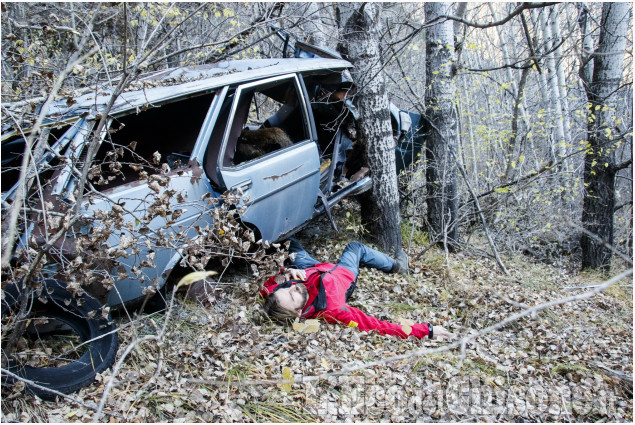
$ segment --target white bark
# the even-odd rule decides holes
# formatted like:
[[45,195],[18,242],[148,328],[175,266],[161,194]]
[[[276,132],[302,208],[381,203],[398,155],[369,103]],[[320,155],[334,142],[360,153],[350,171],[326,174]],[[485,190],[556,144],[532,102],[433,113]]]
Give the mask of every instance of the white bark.
[[372,187],[370,197],[362,197],[362,214],[367,224],[385,250],[401,249],[401,224],[395,155],[395,149],[389,112],[389,103],[386,90],[379,41],[381,32],[381,23],[380,19],[381,3],[338,3],[342,25],[342,35],[348,46],[348,58],[355,66],[352,74],[357,90],[355,97],[355,103],[359,111],[358,128],[360,135],[358,143],[363,143],[372,179]]
[[588,6],[585,2],[578,5],[579,11],[578,19],[581,35],[580,68],[580,74],[585,85],[591,82],[592,74],[592,66],[587,62],[590,58],[593,52],[593,46],[591,36],[589,14],[589,10]]
[[565,137],[568,147],[571,143],[571,126],[569,108],[567,84],[563,65],[562,40],[559,19],[559,12],[557,6],[553,6],[550,17],[552,40],[553,46],[556,46],[554,53],[553,53],[556,59],[556,70],[559,89],[561,100]]
[[[454,37],[453,22],[442,20],[428,28],[426,47],[426,113],[428,122],[426,136],[426,170],[428,217],[432,232],[442,237],[446,247],[452,248],[457,238],[457,210],[458,206],[457,191],[457,172],[458,134],[455,101],[456,94]],[[434,20],[437,16],[451,14],[451,3],[425,3],[426,23]]]
[[[557,162],[566,154],[564,148],[567,143],[564,128],[564,121],[560,89],[558,82],[558,78],[556,70],[556,64],[553,52],[549,52],[546,58],[546,68],[549,74],[546,78],[549,89],[549,104],[553,106],[550,109],[553,113],[555,121],[553,148]],[[553,45],[553,39],[550,26],[548,22],[545,9],[540,12],[540,19],[543,38],[545,45],[545,50],[550,51]]]
[[327,47],[326,34],[326,28],[322,21],[321,12],[323,5],[322,3],[308,2],[305,14],[307,19],[302,25],[304,33],[308,35],[308,42],[320,47]]

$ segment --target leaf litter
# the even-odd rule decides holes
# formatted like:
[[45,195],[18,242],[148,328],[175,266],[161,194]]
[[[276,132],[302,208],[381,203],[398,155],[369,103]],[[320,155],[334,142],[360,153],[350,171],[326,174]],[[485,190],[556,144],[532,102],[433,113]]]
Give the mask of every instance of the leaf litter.
[[[589,299],[553,307],[476,338],[462,349],[412,356],[395,362],[387,359],[424,348],[435,349],[445,346],[443,342],[382,336],[315,320],[298,322],[285,327],[266,319],[256,292],[260,283],[252,278],[250,268],[242,262],[228,267],[222,281],[236,284],[210,286],[206,296],[197,301],[178,295],[162,342],[140,343],[113,377],[111,370],[98,375],[95,383],[72,396],[84,402],[84,407],[65,400],[51,403],[18,391],[23,387],[3,388],[2,421],[41,422],[92,422],[95,412],[85,405],[98,404],[109,380],[116,379],[100,420],[114,422],[286,422],[391,421],[395,422],[522,421],[632,422],[633,327],[632,284],[624,281]],[[379,318],[402,324],[405,333],[414,322],[441,325],[460,336],[471,335],[526,308],[570,295],[571,288],[604,281],[603,276],[578,272],[574,266],[556,267],[533,262],[528,257],[506,257],[511,276],[502,275],[492,261],[463,252],[446,257],[442,251],[430,249],[420,261],[412,259],[426,247],[410,246],[410,275],[390,275],[363,267],[350,304]],[[298,239],[319,260],[336,262],[347,242],[356,238],[352,232],[334,233],[323,219],[298,234]],[[165,317],[164,312],[139,316],[133,321],[120,317],[120,356],[130,343],[144,335],[158,334]],[[334,211],[340,221],[351,203],[344,203]],[[365,363],[381,363],[364,369]],[[354,372],[342,372],[362,366]]]

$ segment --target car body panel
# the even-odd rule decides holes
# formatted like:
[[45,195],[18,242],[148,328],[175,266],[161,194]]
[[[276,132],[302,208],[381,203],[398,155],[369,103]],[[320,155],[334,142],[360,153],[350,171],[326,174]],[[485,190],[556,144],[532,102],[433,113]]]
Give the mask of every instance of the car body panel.
[[224,183],[232,190],[239,190],[248,200],[243,204],[248,207],[241,219],[258,227],[263,240],[276,241],[280,236],[288,233],[312,216],[319,188],[320,166],[317,146],[312,140],[298,144],[294,144],[278,154],[270,154],[256,161],[234,168],[221,168]]

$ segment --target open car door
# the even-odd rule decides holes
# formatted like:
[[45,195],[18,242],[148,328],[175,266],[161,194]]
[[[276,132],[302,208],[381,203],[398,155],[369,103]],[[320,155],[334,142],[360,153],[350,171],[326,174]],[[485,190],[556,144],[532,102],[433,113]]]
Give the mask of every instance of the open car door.
[[232,191],[242,192],[247,210],[242,216],[243,221],[256,226],[264,240],[272,241],[279,240],[312,218],[319,191],[320,177],[320,165],[318,147],[315,140],[315,132],[303,85],[295,73],[239,86],[236,88],[218,159],[218,172],[221,185]]

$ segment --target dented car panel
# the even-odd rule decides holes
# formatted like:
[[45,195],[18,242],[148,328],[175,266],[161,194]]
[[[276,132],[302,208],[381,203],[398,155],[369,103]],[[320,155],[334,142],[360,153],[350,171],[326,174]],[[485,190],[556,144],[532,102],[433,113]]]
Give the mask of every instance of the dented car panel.
[[[108,239],[109,249],[116,250],[114,254],[122,253],[118,256],[117,279],[114,287],[107,295],[107,304],[115,307],[145,296],[144,289],[151,286],[161,288],[169,276],[169,272],[180,259],[178,246],[171,249],[145,244],[150,241],[146,235],[164,229],[175,234],[185,231],[188,238],[193,238],[197,236],[194,226],[204,227],[213,222],[210,206],[201,200],[211,193],[213,198],[221,195],[212,188],[208,179],[196,178],[197,166],[189,166],[185,169],[168,174],[169,182],[165,188],[160,187],[158,193],[150,189],[146,183],[141,181],[130,184],[123,188],[117,188],[104,192],[107,198],[84,204],[82,212],[87,218],[100,217],[108,212],[115,204],[125,209],[125,220],[133,224],[132,229],[126,229],[121,232],[113,232]],[[169,201],[173,208],[171,218],[175,216],[174,212],[178,210],[178,218],[168,225],[166,217],[159,214],[148,225],[143,224],[142,217],[147,211],[155,206],[146,201],[155,197],[159,198],[163,196],[175,197]],[[97,219],[92,225],[91,232],[107,231]],[[144,259],[148,258],[151,253],[152,262],[144,263]],[[173,194],[181,194],[178,200]],[[82,229],[86,232],[90,229]]]
[[293,146],[279,155],[272,155],[261,159],[252,166],[245,166],[222,170],[223,179],[230,190],[240,190],[246,199],[247,210],[242,214],[242,220],[257,226],[264,240],[275,241],[312,217],[319,187],[319,158],[317,146],[312,140]]
[[[348,180],[360,167],[348,162],[354,142],[351,127],[355,114],[347,94],[351,86],[343,74],[352,64],[337,58],[296,58],[237,61],[160,71],[140,79],[140,89],[121,94],[110,113],[108,127],[98,138],[101,145],[91,173],[93,184],[101,190],[82,205],[81,212],[90,224],[75,231],[108,236],[104,248],[118,260],[109,273],[117,279],[105,298],[108,304],[116,307],[144,297],[146,287],[161,288],[180,259],[181,246],[166,248],[152,246],[147,235],[166,230],[168,234],[192,237],[197,235],[196,227],[202,228],[213,223],[213,205],[206,201],[228,190],[240,195],[245,210],[240,219],[264,240],[277,241],[294,233],[320,214],[330,214],[330,208],[345,197],[361,193],[371,187],[371,177]],[[46,120],[52,126],[64,122],[67,127],[51,145],[52,151],[69,159],[68,164],[58,163],[45,192],[47,199],[60,206],[72,205],[77,179],[76,167],[84,159],[93,127],[110,98],[108,90],[79,97],[70,107],[66,101],[54,103]],[[402,169],[416,158],[422,142],[418,132],[419,115],[392,108],[391,113],[397,146],[398,169]],[[20,161],[20,135],[10,128],[2,137],[4,179],[5,175],[5,151],[8,156],[7,169]],[[144,166],[135,166],[135,157],[164,164],[159,174],[140,179],[138,173]],[[121,162],[132,164],[135,174],[128,168],[117,169],[109,159],[110,151],[118,146]],[[116,209],[127,224],[113,228],[109,214]],[[12,201],[16,187],[3,184],[3,203]],[[54,155],[46,155],[40,164],[42,170],[48,170]],[[23,246],[35,230],[32,224],[22,235]],[[143,218],[149,211],[155,217],[147,224]],[[332,122],[332,116],[342,118],[342,125]],[[67,242],[72,246],[72,231]]]

